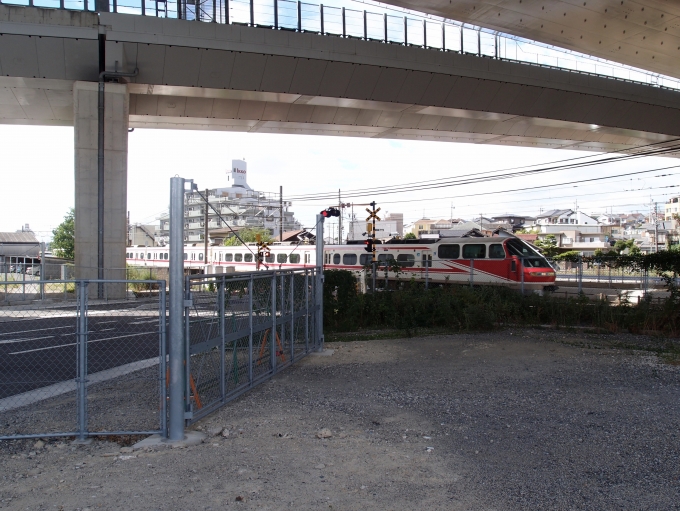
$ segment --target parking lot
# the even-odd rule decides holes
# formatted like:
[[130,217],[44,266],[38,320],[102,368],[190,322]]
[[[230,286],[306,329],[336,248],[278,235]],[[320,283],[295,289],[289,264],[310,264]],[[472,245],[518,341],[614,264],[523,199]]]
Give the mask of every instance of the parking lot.
[[334,355],[309,357],[195,425],[210,435],[205,443],[190,448],[121,452],[121,445],[96,439],[90,446],[74,446],[62,440],[12,442],[0,445],[0,463],[5,479],[0,487],[0,506],[12,509],[233,509],[440,509],[445,510],[608,509],[680,509],[680,445],[677,438],[680,415],[680,370],[649,350],[666,341],[626,335],[598,335],[539,330],[510,330],[490,333],[328,344]]

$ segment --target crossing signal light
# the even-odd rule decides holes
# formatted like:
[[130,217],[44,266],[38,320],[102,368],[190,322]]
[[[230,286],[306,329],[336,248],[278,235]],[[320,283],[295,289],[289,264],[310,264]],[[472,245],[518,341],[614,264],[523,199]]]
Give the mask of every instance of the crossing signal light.
[[365,248],[363,249],[367,252],[372,253],[373,251],[374,240],[372,239],[368,239],[364,241]]
[[332,217],[338,217],[340,216],[340,212],[338,208],[332,207],[330,207],[325,210],[324,210],[320,213],[323,217],[327,218]]

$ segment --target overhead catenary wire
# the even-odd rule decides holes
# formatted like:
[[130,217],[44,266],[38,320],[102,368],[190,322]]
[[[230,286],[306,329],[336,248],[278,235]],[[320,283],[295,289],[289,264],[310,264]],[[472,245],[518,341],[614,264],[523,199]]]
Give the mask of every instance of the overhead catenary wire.
[[[570,170],[652,156],[661,156],[680,151],[680,144],[667,147],[656,147],[662,144],[676,141],[680,139],[647,145],[652,149],[625,155],[619,155],[582,162],[575,161],[587,158],[597,158],[602,155],[591,155],[563,160],[565,162],[576,162],[561,165],[544,167],[545,164],[535,164],[527,166],[498,170],[485,171],[453,177],[441,178],[434,180],[380,187],[366,188],[343,191],[345,197],[369,196],[418,191],[423,190],[465,185],[519,177],[563,170]],[[290,200],[301,201],[310,201],[333,200],[335,192],[301,195],[289,197]],[[516,170],[521,169],[517,172],[506,172],[510,170]]]

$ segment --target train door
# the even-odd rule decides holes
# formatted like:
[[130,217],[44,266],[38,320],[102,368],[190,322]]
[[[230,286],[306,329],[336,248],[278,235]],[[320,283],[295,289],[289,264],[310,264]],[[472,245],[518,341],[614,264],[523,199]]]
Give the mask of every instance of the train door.
[[425,274],[430,272],[432,267],[432,250],[425,250],[421,252],[421,260],[420,264],[421,268],[421,272],[425,277]]

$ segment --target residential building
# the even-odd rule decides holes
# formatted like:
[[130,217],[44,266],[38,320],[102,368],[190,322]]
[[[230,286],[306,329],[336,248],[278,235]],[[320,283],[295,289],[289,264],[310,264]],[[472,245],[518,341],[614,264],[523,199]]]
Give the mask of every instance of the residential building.
[[664,211],[664,218],[666,221],[670,221],[674,219],[672,215],[676,215],[680,214],[680,197],[675,196],[671,198],[666,201]]
[[[254,227],[267,229],[277,238],[280,231],[293,231],[301,229],[301,225],[295,218],[290,208],[292,204],[289,200],[280,202],[280,197],[275,194],[256,191],[247,184],[247,163],[242,160],[232,160],[231,169],[226,172],[229,186],[221,188],[189,192],[185,194],[184,237],[186,242],[198,242],[204,240],[206,211],[206,192],[209,205],[207,209],[208,231],[224,228],[228,225],[235,230]],[[163,246],[169,239],[169,214],[165,214],[160,219],[157,241]]]
[[513,233],[519,230],[524,228],[525,224],[529,224],[533,222],[536,218],[530,216],[510,214],[506,213],[501,215],[496,215],[492,218],[494,223],[510,225]]
[[[403,213],[393,213],[389,212],[380,221],[376,221],[376,237],[379,239],[385,239],[395,237],[402,237],[404,228],[403,221]],[[356,240],[367,239],[368,235],[367,222],[364,220],[355,220],[350,220],[349,231],[347,237],[348,240]]]
[[611,250],[610,235],[603,231],[603,226],[597,219],[578,210],[569,210],[551,210],[537,216],[537,225],[539,229],[538,238],[543,239],[549,235],[555,235],[558,247],[581,252],[585,255],[591,255],[597,250]]
[[128,227],[128,246],[158,246],[158,226],[154,225],[130,224]]
[[41,250],[40,243],[37,239],[32,231],[27,229],[20,232],[0,232],[0,272],[4,273],[10,271],[12,266],[31,264],[39,263]]

